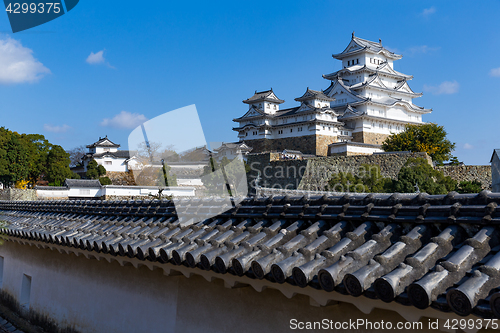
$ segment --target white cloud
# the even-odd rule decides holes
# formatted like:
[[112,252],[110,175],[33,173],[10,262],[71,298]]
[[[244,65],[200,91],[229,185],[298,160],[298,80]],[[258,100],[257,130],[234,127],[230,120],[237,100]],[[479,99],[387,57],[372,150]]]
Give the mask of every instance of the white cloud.
[[122,111],[112,118],[106,118],[101,122],[100,126],[107,126],[117,128],[121,128],[130,129],[134,128],[138,126],[148,119],[142,114],[135,113],[131,113],[126,111]]
[[427,17],[436,12],[436,9],[433,5],[432,7],[424,9],[422,13],[421,14],[422,16]]
[[469,150],[474,148],[474,146],[468,143],[465,143],[463,146],[463,148]]
[[104,64],[105,62],[104,54],[104,50],[102,50],[95,53],[91,52],[89,56],[87,57],[86,62],[89,64],[95,65],[96,64]]
[[490,70],[490,76],[495,77],[500,77],[500,67],[498,68],[494,68]]
[[20,42],[9,37],[4,38],[6,39],[0,39],[0,84],[6,84],[33,83],[38,81],[45,75],[51,73],[49,69],[47,68],[33,56],[33,51],[30,49],[23,46]]
[[91,65],[105,65],[110,68],[114,69],[116,68],[111,65],[110,65],[108,61],[107,62],[104,56],[105,51],[104,49],[95,53],[91,52],[89,56],[87,57],[86,62]]
[[435,95],[448,94],[454,94],[458,92],[460,84],[456,81],[444,81],[446,82],[442,82],[439,86],[432,86],[424,85],[424,88],[423,86],[424,91],[430,92]]
[[421,53],[421,54],[425,54],[430,53],[436,51],[440,49],[440,47],[430,47],[426,45],[422,45],[420,46],[415,46],[408,49],[405,53],[409,55],[413,55]]
[[53,126],[48,124],[44,124],[44,130],[49,132],[56,133],[62,133],[66,132],[71,129],[71,127],[65,124],[61,126]]

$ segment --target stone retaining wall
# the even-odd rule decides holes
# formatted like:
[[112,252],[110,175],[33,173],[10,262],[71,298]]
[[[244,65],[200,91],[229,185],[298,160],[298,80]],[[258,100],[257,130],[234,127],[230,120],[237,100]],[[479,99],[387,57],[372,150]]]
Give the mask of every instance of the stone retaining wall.
[[[336,173],[350,173],[360,176],[364,173],[368,173],[372,170],[365,170],[361,165],[379,165],[382,176],[396,180],[399,172],[409,158],[425,158],[431,166],[433,160],[425,153],[392,153],[351,156],[341,156],[337,155],[325,157],[318,157],[301,160],[279,160],[279,154],[266,153],[249,155],[247,162],[250,166],[251,170],[248,174],[250,193],[255,194],[255,179],[259,173],[261,178],[259,186],[266,188],[275,188],[280,189],[320,191],[324,190],[329,179]],[[463,166],[446,166],[436,167],[436,169],[443,172],[445,176],[449,176],[457,182],[479,180],[483,189],[491,189],[492,182],[491,169],[490,165],[476,166]]]
[[25,190],[21,189],[7,188],[9,189],[0,190],[0,200],[24,201],[30,201],[37,200],[37,197],[36,190],[32,189],[27,189]]
[[385,134],[373,133],[367,132],[361,131],[363,132],[356,132],[352,134],[353,138],[352,141],[356,142],[360,142],[369,144],[373,144],[382,145],[382,144],[389,135]]
[[297,150],[305,154],[327,156],[328,150],[328,145],[338,141],[336,136],[316,135],[307,135],[307,136],[283,138],[279,139],[267,139],[245,140],[245,143],[249,146],[253,148],[252,152],[276,151],[280,152],[291,147],[295,150]]
[[319,157],[302,160],[290,160],[278,161],[274,160],[274,156],[268,153],[258,154],[249,155],[247,162],[250,166],[251,170],[248,174],[249,188],[252,189],[251,193],[255,193],[255,179],[259,173],[262,180],[258,183],[262,187],[288,189],[311,190],[323,190],[331,176],[336,173],[350,173],[358,175],[362,173],[371,172],[371,170],[366,170],[361,166],[364,164],[380,166],[382,176],[393,179],[397,179],[399,171],[409,158],[425,158],[432,165],[430,157],[425,153],[403,153],[381,154],[350,156],[337,156]]
[[477,180],[482,183],[482,188],[491,190],[492,184],[492,177],[491,166],[487,165],[459,165],[457,166],[440,166],[436,167],[437,170],[442,171],[445,176],[449,176],[453,179],[459,182],[464,181],[472,181]]

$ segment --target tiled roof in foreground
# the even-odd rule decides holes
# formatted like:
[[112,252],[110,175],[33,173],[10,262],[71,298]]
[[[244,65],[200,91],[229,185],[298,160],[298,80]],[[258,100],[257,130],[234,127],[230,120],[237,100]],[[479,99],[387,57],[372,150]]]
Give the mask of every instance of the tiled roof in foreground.
[[[370,299],[424,309],[429,307],[445,312],[453,311],[462,316],[473,314],[483,318],[500,317],[500,193],[483,192],[476,194],[426,195],[379,194],[312,197],[284,197],[246,198],[234,208],[216,217],[194,222],[193,218],[177,219],[174,203],[170,201],[64,201],[0,202],[0,219],[9,223],[6,232],[11,240],[98,253],[117,258],[130,258],[141,262],[192,268],[193,274],[211,271],[217,276],[229,275],[263,281],[269,286],[281,284],[325,294],[338,293],[347,297],[363,295]],[[212,206],[219,206],[218,199],[186,199],[176,203],[183,206],[183,213],[199,218],[209,214]]]

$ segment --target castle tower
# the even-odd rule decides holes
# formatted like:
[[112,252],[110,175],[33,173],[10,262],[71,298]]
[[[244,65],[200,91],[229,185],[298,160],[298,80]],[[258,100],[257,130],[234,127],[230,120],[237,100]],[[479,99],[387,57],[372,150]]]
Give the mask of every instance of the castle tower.
[[352,38],[345,50],[338,54],[333,54],[334,58],[342,61],[342,70],[322,76],[331,82],[330,86],[323,92],[328,96],[336,99],[331,105],[332,109],[340,114],[339,120],[345,123],[347,128],[352,130],[353,141],[370,144],[379,145],[391,134],[403,131],[406,124],[422,124],[422,114],[427,114],[433,111],[413,104],[413,99],[423,95],[413,91],[407,83],[414,77],[394,70],[394,61],[399,60],[402,56],[394,53],[383,47],[380,39],[378,43],[356,37],[353,32]]
[[307,88],[305,93],[294,100],[301,102],[300,106],[280,110],[278,106],[284,102],[277,97],[272,90],[257,92],[251,97],[243,102],[249,105],[249,109],[241,118],[232,119],[240,125],[232,129],[238,132],[240,142],[244,140],[247,145],[253,148],[252,152],[276,151],[280,152],[286,149],[297,150],[305,154],[318,155],[327,155],[328,145],[346,139],[350,134],[343,127],[343,123],[337,120],[338,115],[329,105],[336,100],[326,95],[321,91],[312,90]]

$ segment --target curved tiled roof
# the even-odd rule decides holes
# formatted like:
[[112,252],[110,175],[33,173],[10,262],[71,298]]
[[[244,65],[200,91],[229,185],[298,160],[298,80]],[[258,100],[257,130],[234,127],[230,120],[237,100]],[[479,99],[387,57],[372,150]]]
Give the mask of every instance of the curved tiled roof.
[[334,101],[335,99],[325,95],[323,91],[318,91],[307,88],[306,91],[301,97],[295,98],[295,101],[300,101],[298,102],[314,99],[319,99],[329,101]]
[[[382,46],[381,39],[378,43],[357,37],[353,35],[351,41],[344,51],[338,54],[333,54],[332,56],[337,59],[342,59],[346,57],[366,51],[377,54],[380,53],[389,58],[396,60],[402,58],[402,55],[395,54]],[[350,46],[354,45],[352,44],[356,44],[359,48],[355,48],[354,50],[351,50]]]
[[323,74],[322,77],[329,80],[335,80],[337,76],[341,76],[345,73],[346,74],[352,74],[360,72],[365,71],[369,73],[375,73],[383,75],[386,75],[390,77],[398,78],[402,78],[410,80],[414,77],[412,75],[408,75],[394,70],[385,60],[383,63],[372,68],[366,65],[366,64],[362,66],[358,65],[353,66],[345,68],[329,74]]
[[259,92],[255,91],[255,94],[251,97],[243,101],[243,103],[250,104],[266,101],[272,102],[277,104],[281,104],[285,102],[285,101],[280,99],[276,96],[271,88],[270,90],[264,91]]
[[100,139],[96,142],[90,145],[85,146],[88,148],[99,147],[116,147],[117,149],[121,145],[113,143],[111,140],[109,140],[106,135],[106,137],[102,138],[98,138]]
[[[460,315],[473,314],[480,317],[500,317],[500,220],[500,194],[484,191],[478,194],[460,194],[453,192],[446,195],[409,194],[356,194],[316,197],[282,197],[246,198],[233,208],[217,217],[208,217],[212,208],[220,205],[218,199],[185,199],[175,203],[188,217],[178,220],[173,201],[50,201],[16,202],[0,201],[0,219],[9,223],[6,230],[10,240],[70,248],[164,265],[191,266],[193,274],[212,271],[219,276],[229,275],[264,281],[269,285],[286,284],[320,292],[366,297],[384,302],[394,302],[423,309],[429,307],[446,312],[451,310]],[[198,218],[208,216],[204,221],[195,223],[189,216]]]

